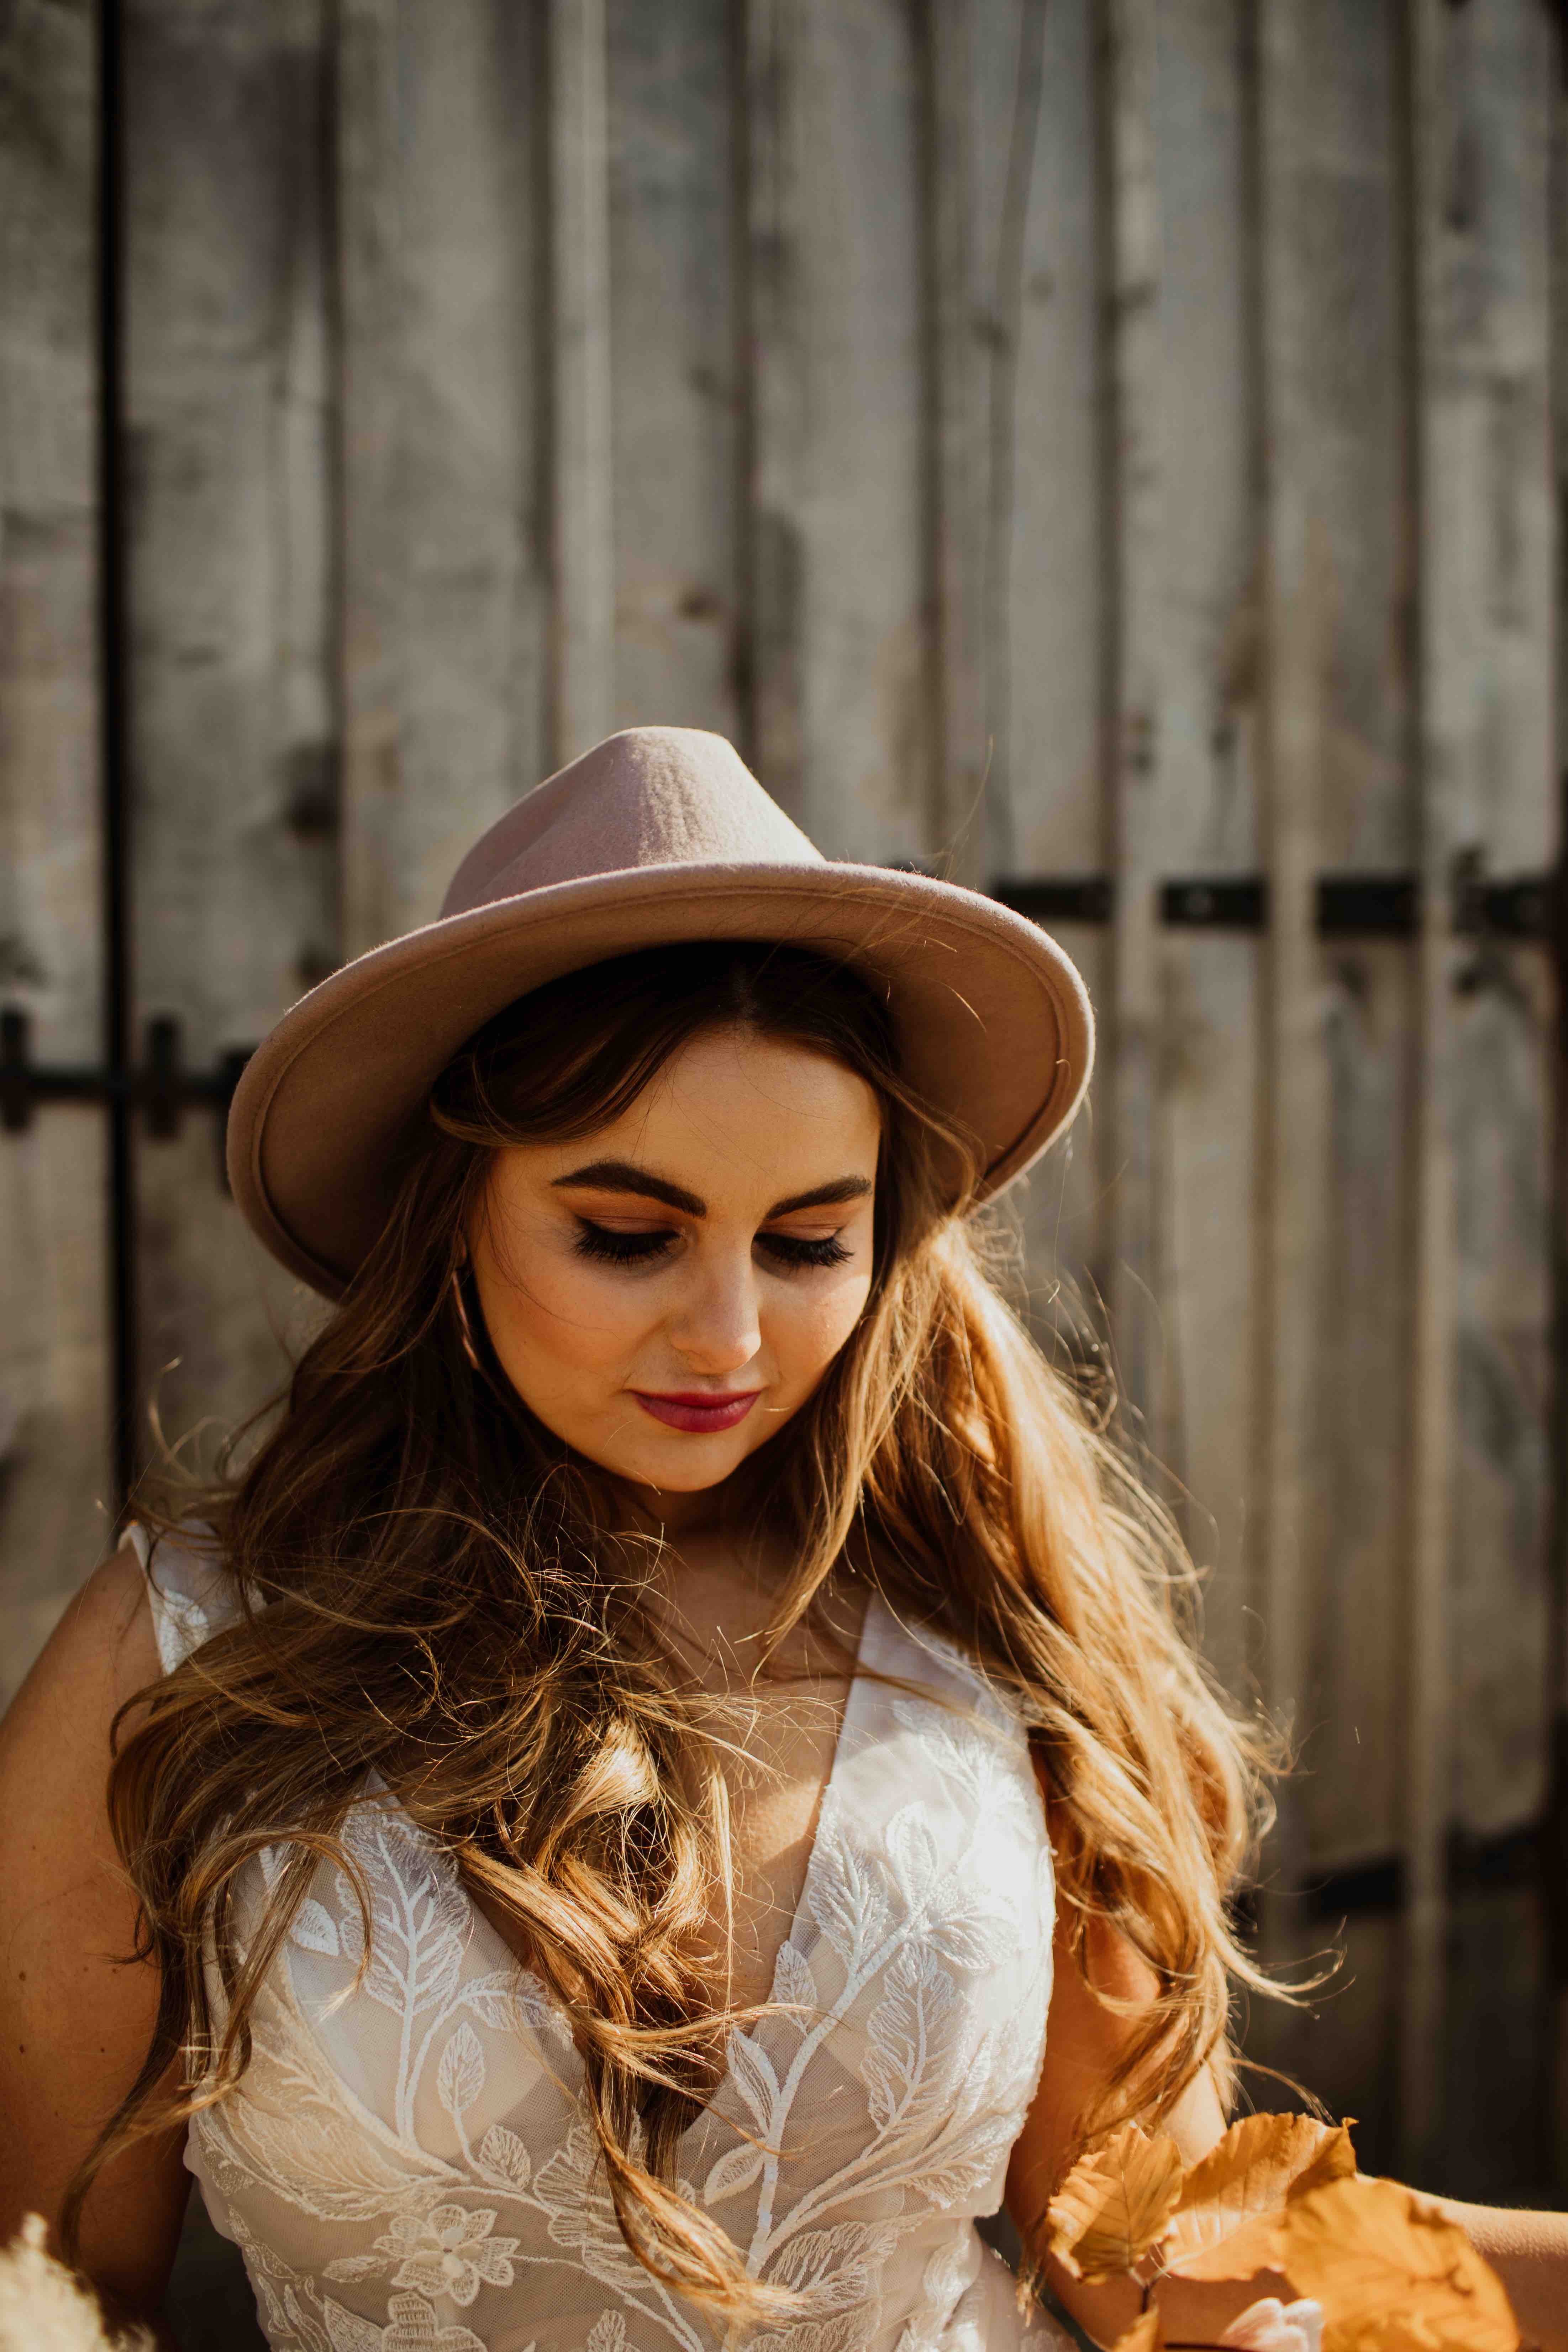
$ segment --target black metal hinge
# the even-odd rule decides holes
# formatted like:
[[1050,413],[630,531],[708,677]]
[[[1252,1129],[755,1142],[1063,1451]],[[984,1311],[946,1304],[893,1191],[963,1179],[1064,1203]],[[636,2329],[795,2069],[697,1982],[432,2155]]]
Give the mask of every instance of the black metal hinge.
[[[1324,939],[1413,939],[1420,927],[1420,887],[1412,874],[1347,874],[1322,875],[1316,885],[1315,928]],[[1557,878],[1541,874],[1494,880],[1462,867],[1455,881],[1455,929],[1466,936],[1542,942],[1552,937],[1556,916]],[[1159,919],[1169,928],[1262,933],[1268,923],[1268,884],[1261,874],[1169,878],[1159,887]],[[991,896],[1040,923],[1102,925],[1111,920],[1116,907],[1113,878],[1104,874],[1079,877],[1001,877],[991,886]]]
[[167,1015],[150,1018],[145,1026],[144,1057],[140,1066],[74,1066],[33,1062],[30,1050],[31,1020],[25,1011],[13,1007],[0,1011],[0,1131],[16,1134],[27,1130],[39,1103],[121,1101],[142,1110],[148,1137],[164,1140],[178,1136],[186,1108],[217,1109],[225,1118],[241,1074],[254,1047],[235,1048],[224,1054],[214,1070],[197,1073],[183,1066],[180,1020]]

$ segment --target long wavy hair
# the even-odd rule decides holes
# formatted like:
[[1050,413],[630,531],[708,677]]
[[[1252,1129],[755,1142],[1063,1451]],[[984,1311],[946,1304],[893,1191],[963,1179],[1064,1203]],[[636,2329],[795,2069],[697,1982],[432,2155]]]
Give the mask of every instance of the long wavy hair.
[[[486,1024],[444,1069],[389,1172],[395,1198],[375,1245],[281,1391],[226,1441],[209,1481],[165,1480],[135,1517],[187,1542],[201,1525],[236,1591],[237,1621],[142,1697],[110,1771],[110,1819],[140,1902],[139,1952],[160,1969],[161,2001],[145,2065],[73,2181],[64,2222],[71,2245],[89,2181],[116,2149],[240,2091],[256,1997],[319,1864],[330,1857],[357,1884],[342,1826],[374,1770],[509,1930],[570,2021],[609,2192],[629,2251],[659,2280],[737,2322],[781,2314],[788,2293],[747,2278],[733,2241],[673,2184],[675,2145],[710,2085],[725,2024],[759,2012],[716,2006],[704,1929],[733,1882],[729,1816],[714,1715],[668,1648],[645,1590],[648,1552],[607,1477],[553,1436],[519,1399],[490,1349],[464,1252],[494,1155],[515,1143],[587,1135],[625,1110],[689,1039],[730,1027],[830,1055],[873,1087],[883,1118],[870,1295],[858,1324],[809,1400],[731,1481],[737,1522],[766,1520],[795,1562],[764,1637],[774,1643],[815,1607],[830,1574],[874,1580],[896,1610],[942,1629],[1017,1699],[1046,1779],[1059,1897],[1080,1967],[1093,1922],[1110,1922],[1152,1966],[1160,1991],[1079,2129],[1082,2139],[1126,2116],[1157,2119],[1206,2064],[1230,2095],[1232,1990],[1272,1989],[1237,1935],[1235,1905],[1268,1811],[1269,1734],[1229,1707],[1200,1665],[1188,1618],[1195,1575],[1173,1524],[1105,1432],[1103,1408],[1037,1346],[984,1265],[972,1148],[904,1083],[885,1005],[852,968],[773,943],[705,943],[645,950],[554,982]],[[289,1851],[253,1933],[237,1948],[236,1882],[268,1845]]]

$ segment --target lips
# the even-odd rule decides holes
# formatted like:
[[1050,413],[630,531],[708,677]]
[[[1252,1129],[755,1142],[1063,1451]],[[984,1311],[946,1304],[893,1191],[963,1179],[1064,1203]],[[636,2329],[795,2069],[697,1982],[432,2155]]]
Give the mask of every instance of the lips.
[[693,1433],[711,1433],[729,1430],[743,1420],[761,1393],[761,1390],[719,1396],[699,1392],[674,1394],[632,1391],[640,1406],[650,1415],[669,1427]]

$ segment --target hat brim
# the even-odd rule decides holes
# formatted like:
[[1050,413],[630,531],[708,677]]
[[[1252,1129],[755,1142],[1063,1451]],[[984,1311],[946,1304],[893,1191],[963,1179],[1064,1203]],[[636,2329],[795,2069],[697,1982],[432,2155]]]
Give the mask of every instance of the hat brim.
[[279,1021],[246,1066],[232,1101],[226,1140],[228,1180],[240,1210],[274,1257],[328,1298],[341,1297],[390,1211],[386,1174],[395,1147],[443,1066],[468,1036],[515,999],[565,973],[644,947],[708,939],[775,940],[837,956],[886,985],[904,1075],[936,1111],[971,1130],[982,1148],[984,1198],[1020,1174],[1071,1121],[1093,1063],[1093,1013],[1077,968],[1053,940],[1022,917],[979,894],[918,875],[856,865],[680,865],[607,874],[542,887],[435,921],[360,955],[314,988]]

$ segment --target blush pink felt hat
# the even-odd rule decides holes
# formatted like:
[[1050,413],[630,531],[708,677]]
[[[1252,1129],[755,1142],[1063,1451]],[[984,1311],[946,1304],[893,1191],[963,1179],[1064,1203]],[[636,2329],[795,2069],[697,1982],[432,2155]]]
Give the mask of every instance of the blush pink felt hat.
[[726,740],[694,729],[647,726],[614,734],[528,793],[482,835],[458,866],[437,919],[361,954],[310,991],[279,1021],[244,1068],[227,1118],[226,1160],[233,1197],[274,1257],[329,1298],[340,1296],[372,1245],[390,1208],[388,1171],[395,1149],[451,1055],[493,1014],[542,983],[606,959],[656,944],[706,940],[781,940],[850,962],[886,992],[906,1077],[940,1114],[971,1130],[983,1151],[983,1198],[1020,1174],[1068,1124],[1082,1097],[1093,1058],[1093,1015],[1079,972],[1058,945],[1026,919],[980,894],[916,874],[827,860],[769,797]]

